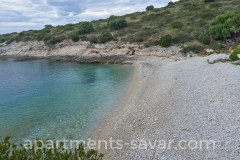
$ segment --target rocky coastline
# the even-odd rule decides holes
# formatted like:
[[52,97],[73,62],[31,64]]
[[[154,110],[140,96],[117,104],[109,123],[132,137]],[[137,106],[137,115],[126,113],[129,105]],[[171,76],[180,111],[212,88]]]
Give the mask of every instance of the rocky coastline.
[[[181,48],[174,46],[167,48],[157,46],[153,46],[146,48],[141,44],[135,44],[115,42],[110,42],[103,44],[92,44],[86,41],[73,42],[69,40],[70,41],[65,41],[52,46],[46,45],[42,42],[35,41],[29,42],[14,42],[10,44],[4,43],[0,44],[0,59],[4,60],[9,59],[14,59],[15,61],[19,61],[39,59],[45,59],[59,61],[73,61],[83,63],[119,63],[117,64],[133,63],[139,60],[144,59],[147,57],[161,57],[177,59],[184,56],[181,52]],[[128,53],[132,52],[132,54]]]

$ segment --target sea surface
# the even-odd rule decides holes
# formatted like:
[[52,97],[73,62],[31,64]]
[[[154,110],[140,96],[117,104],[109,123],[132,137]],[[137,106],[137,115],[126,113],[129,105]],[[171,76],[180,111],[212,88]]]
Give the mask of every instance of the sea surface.
[[17,62],[9,60],[4,61],[0,61],[0,141],[8,134],[13,142],[24,142],[25,140],[46,139],[56,140],[61,139],[77,140],[89,138],[99,126],[104,118],[122,101],[133,79],[134,67],[130,65],[85,64],[69,62],[56,62],[44,60],[37,60]]

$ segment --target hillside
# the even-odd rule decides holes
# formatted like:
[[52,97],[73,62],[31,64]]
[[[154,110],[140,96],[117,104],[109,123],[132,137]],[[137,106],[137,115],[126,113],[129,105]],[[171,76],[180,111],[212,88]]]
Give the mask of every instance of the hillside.
[[[104,43],[111,40],[134,43],[134,42],[143,43],[147,47],[154,45],[159,45],[159,39],[166,34],[172,35],[172,41],[171,45],[177,45],[184,46],[181,44],[188,45],[194,45],[201,49],[209,45],[213,50],[227,50],[231,47],[235,48],[239,43],[237,39],[232,39],[232,41],[221,40],[215,41],[211,36],[209,29],[210,22],[218,15],[231,11],[240,12],[240,0],[217,0],[211,3],[204,3],[204,1],[185,0],[181,0],[172,4],[171,1],[166,7],[158,8],[144,12],[138,12],[122,16],[116,18],[121,18],[127,20],[127,27],[120,29],[110,29],[108,22],[109,19],[101,19],[96,21],[92,21],[93,30],[87,33],[79,32],[79,28],[83,22],[80,22],[76,24],[67,24],[63,26],[58,26],[54,27],[50,25],[46,25],[44,29],[40,30],[31,30],[18,33],[14,32],[14,33],[0,35],[0,42],[9,44],[14,41],[18,42],[21,41],[25,42],[28,41],[44,41],[46,44],[53,45],[66,39],[89,41],[93,43]],[[198,37],[205,37],[205,41]]]

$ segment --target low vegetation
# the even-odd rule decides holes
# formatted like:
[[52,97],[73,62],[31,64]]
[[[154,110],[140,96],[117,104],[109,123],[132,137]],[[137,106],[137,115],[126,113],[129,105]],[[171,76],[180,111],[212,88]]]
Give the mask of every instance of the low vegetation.
[[233,61],[239,60],[240,58],[239,59],[240,53],[240,47],[236,49],[230,54],[229,58]]
[[211,21],[210,26],[210,32],[213,38],[217,40],[220,39],[226,39],[232,37],[236,38],[237,34],[239,34],[240,30],[240,13],[234,12],[227,12],[218,16],[214,19]]
[[167,47],[171,46],[172,40],[172,39],[171,35],[167,34],[168,35],[164,35],[164,36],[160,38],[159,44],[163,47]]
[[0,142],[0,159],[3,160],[102,160],[103,158],[103,154],[99,154],[96,150],[88,150],[86,151],[84,146],[81,143],[76,149],[72,150],[65,150],[64,147],[63,142],[57,149],[56,145],[54,145],[54,149],[39,149],[37,148],[41,148],[41,143],[37,144],[35,148],[34,144],[31,149],[25,149],[23,145],[21,145],[17,146],[16,144],[12,143],[9,141],[10,137],[6,137],[3,142]]
[[[41,30],[31,30],[18,33],[14,32],[14,33],[0,35],[0,42],[9,44],[13,42],[25,41],[44,41],[45,44],[52,45],[67,40],[71,40],[75,42],[80,40],[89,41],[92,43],[105,43],[113,40],[117,41],[135,43],[133,42],[143,43],[145,47],[156,45],[167,47],[171,45],[183,46],[187,46],[185,50],[190,50],[187,48],[193,48],[196,52],[196,47],[194,44],[201,46],[202,50],[205,48],[210,48],[218,52],[229,50],[230,47],[240,42],[240,4],[239,0],[217,0],[201,0],[197,1],[187,0],[181,0],[176,2],[169,2],[167,6],[160,8],[156,8],[152,5],[146,7],[146,11],[129,14],[122,16],[115,16],[113,15],[108,18],[90,22],[80,22],[76,24],[70,24],[55,26],[48,24]],[[167,35],[171,36],[171,42],[167,38],[167,42],[163,42],[162,38]]]

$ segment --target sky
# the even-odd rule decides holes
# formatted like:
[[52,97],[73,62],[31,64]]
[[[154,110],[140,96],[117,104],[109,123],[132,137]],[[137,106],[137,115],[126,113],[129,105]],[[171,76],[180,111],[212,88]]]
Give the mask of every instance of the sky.
[[[50,24],[54,26],[59,25],[63,25],[71,23],[77,23],[81,21],[89,21],[108,18],[111,15],[123,15],[139,11],[145,11],[147,6],[152,5],[157,8],[167,5],[171,0],[120,0],[116,1],[104,0],[97,1],[91,0],[0,0],[0,34],[25,31],[30,29],[35,30],[43,29],[45,24]],[[173,0],[173,2],[177,0]]]

